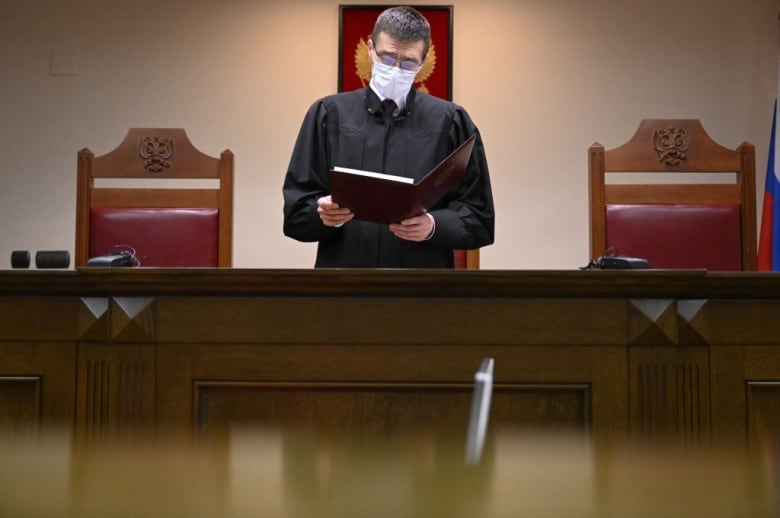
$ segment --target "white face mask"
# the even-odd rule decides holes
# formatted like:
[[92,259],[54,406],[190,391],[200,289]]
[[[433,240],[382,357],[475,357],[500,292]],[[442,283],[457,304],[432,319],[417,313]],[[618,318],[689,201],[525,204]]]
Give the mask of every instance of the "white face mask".
[[386,98],[393,99],[398,106],[402,106],[414,82],[416,71],[412,71],[404,70],[398,67],[386,65],[375,60],[373,63],[372,76],[373,83],[378,92]]

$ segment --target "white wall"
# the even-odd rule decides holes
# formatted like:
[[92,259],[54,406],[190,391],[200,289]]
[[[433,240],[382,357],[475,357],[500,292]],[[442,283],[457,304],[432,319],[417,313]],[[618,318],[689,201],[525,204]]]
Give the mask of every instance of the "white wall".
[[[295,242],[282,236],[281,183],[301,118],[313,99],[336,90],[339,2],[323,0],[0,0],[0,179],[0,268],[9,268],[11,250],[74,250],[76,152],[84,146],[101,155],[117,146],[130,126],[185,127],[195,146],[212,156],[229,147],[236,155],[234,266],[253,268],[306,268],[312,266],[315,245]],[[731,148],[746,140],[756,145],[759,199],[763,188],[772,107],[777,90],[779,0],[657,0],[650,2],[618,0],[454,0],[454,100],[467,108],[483,133],[492,175],[497,214],[496,244],[482,250],[483,269],[575,268],[588,262],[586,151],[595,140],[609,148],[622,144],[632,135],[641,117],[699,118],[713,138]],[[75,67],[75,75],[60,76],[49,73],[52,52],[61,65]]]

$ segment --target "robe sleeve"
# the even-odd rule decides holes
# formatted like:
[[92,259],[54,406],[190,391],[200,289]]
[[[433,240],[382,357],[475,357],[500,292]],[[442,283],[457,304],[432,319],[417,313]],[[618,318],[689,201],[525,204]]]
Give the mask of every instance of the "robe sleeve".
[[473,134],[477,135],[463,183],[430,211],[436,221],[436,230],[430,241],[435,244],[454,249],[472,249],[492,244],[494,240],[494,220],[495,216],[492,193],[485,150],[479,131],[465,110],[456,105],[449,136],[456,147]]
[[298,134],[283,185],[284,215],[283,231],[286,236],[305,242],[321,241],[337,235],[342,229],[327,227],[323,224],[317,212],[317,200],[329,193],[329,161],[326,136],[327,108],[323,100],[319,100],[310,107],[305,116]]

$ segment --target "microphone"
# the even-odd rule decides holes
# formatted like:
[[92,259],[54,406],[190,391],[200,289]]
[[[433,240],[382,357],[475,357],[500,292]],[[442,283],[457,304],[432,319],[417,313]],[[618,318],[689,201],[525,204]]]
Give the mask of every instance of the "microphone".
[[69,268],[70,263],[70,253],[66,250],[64,251],[38,251],[36,254],[36,267],[40,269]]

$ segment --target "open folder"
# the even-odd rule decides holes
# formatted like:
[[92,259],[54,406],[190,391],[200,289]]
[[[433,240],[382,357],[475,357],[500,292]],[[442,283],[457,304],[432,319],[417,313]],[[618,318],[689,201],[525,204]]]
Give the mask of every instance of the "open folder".
[[332,200],[341,206],[350,208],[355,213],[355,219],[385,224],[396,223],[408,218],[420,215],[462,182],[475,140],[475,133],[459,146],[416,183],[413,178],[340,167],[333,167],[330,172],[331,192]]

